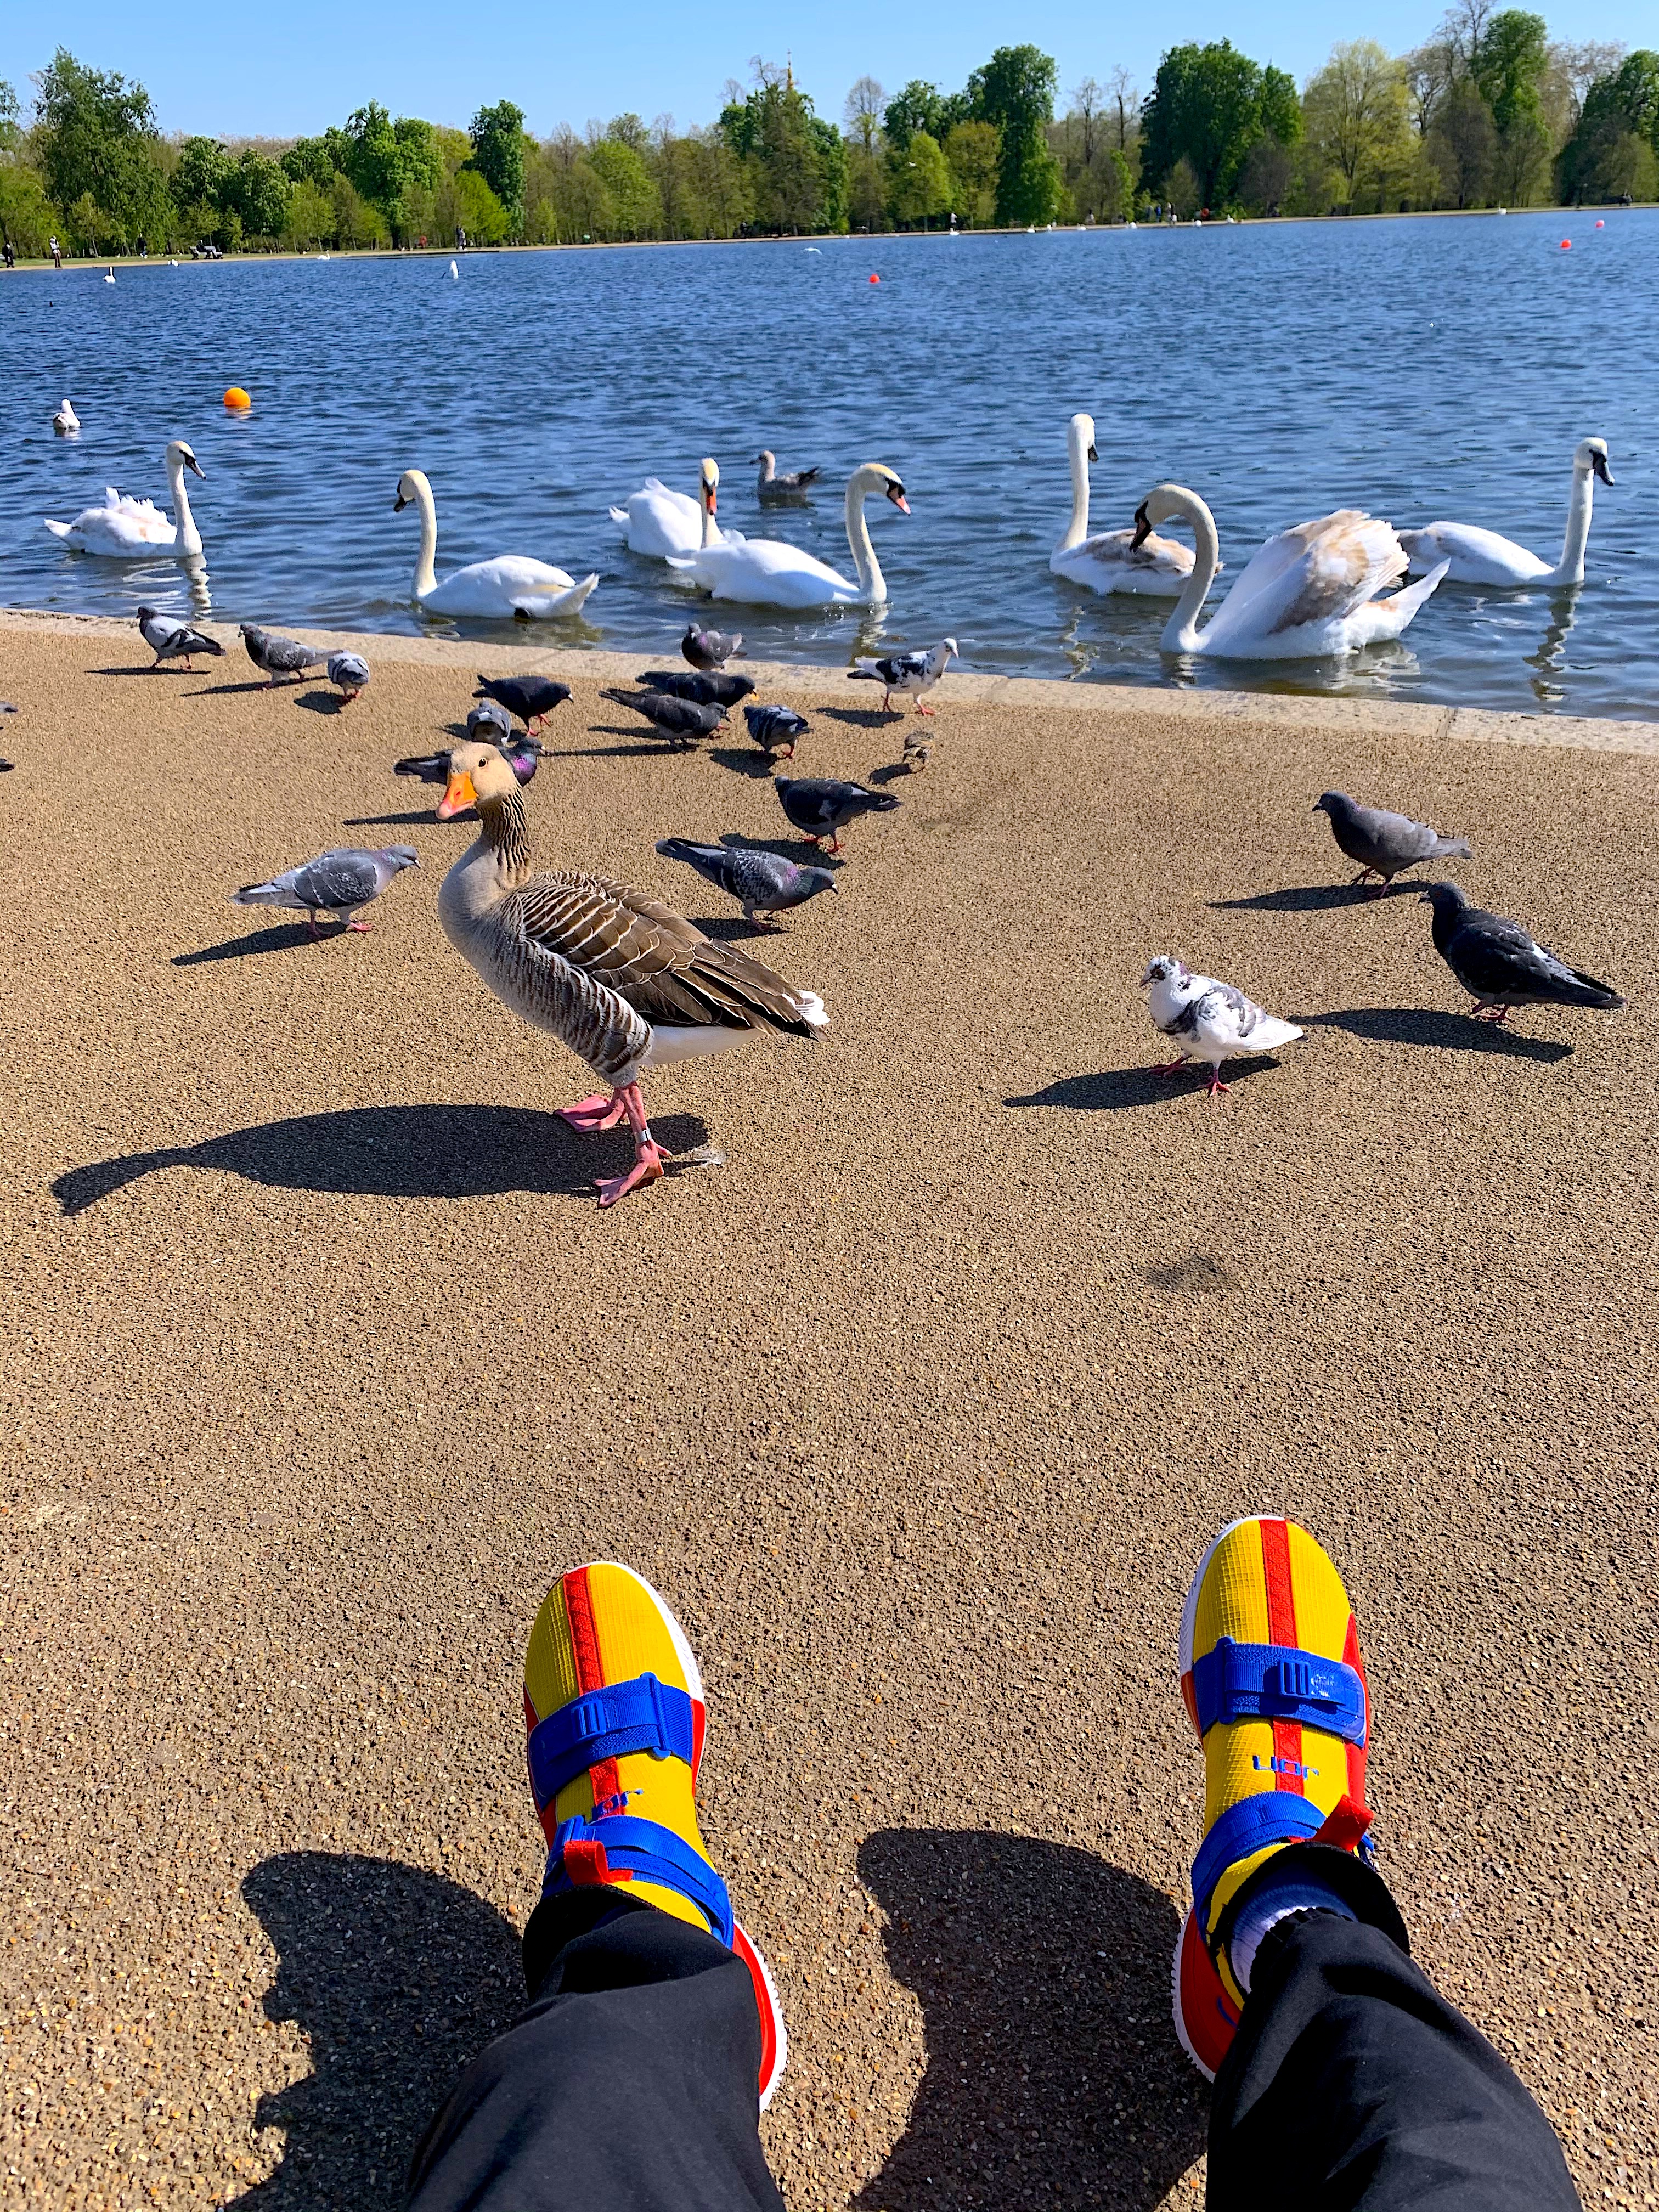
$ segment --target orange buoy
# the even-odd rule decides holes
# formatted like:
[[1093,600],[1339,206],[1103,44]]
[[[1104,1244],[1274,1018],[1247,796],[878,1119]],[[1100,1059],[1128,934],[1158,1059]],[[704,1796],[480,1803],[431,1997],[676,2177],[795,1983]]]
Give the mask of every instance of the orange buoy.
[[1571,243],[1571,240],[1564,238],[1560,242],[1560,250],[1570,250]]
[[878,275],[872,272],[868,280],[871,284],[879,284],[881,280]]
[[222,403],[226,409],[234,411],[244,411],[251,409],[252,404],[251,397],[246,389],[238,386],[233,386],[225,391]]

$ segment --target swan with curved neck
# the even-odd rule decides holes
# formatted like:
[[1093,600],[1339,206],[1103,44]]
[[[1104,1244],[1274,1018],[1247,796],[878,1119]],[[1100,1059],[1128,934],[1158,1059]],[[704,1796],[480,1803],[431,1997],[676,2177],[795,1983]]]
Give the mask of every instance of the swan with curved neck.
[[1155,487],[1137,511],[1134,536],[1143,542],[1156,523],[1180,520],[1191,526],[1195,542],[1194,566],[1159,641],[1164,653],[1249,659],[1322,658],[1346,654],[1401,634],[1447,573],[1443,562],[1424,580],[1382,599],[1375,594],[1405,574],[1407,556],[1390,526],[1358,510],[1342,510],[1285,531],[1258,548],[1211,623],[1200,632],[1197,621],[1219,566],[1218,533],[1211,510],[1200,496],[1185,487],[1168,483]]
[[85,509],[67,524],[46,518],[46,527],[75,550],[103,557],[130,558],[171,553],[185,561],[201,556],[204,544],[193,517],[184,481],[186,469],[204,480],[204,473],[187,442],[176,439],[166,447],[165,459],[175,520],[169,521],[150,501],[122,496],[112,487],[106,489],[103,505]]
[[595,572],[579,582],[562,568],[521,556],[500,556],[463,567],[441,581],[435,576],[436,519],[434,501],[428,477],[420,470],[408,470],[399,478],[393,512],[413,504],[419,511],[421,534],[411,590],[412,599],[426,611],[444,615],[481,617],[544,619],[574,614],[581,607],[599,580]]
[[[763,538],[704,544],[695,556],[671,558],[668,566],[718,600],[795,609],[832,605],[882,605],[887,599],[886,586],[869,532],[864,502],[878,492],[902,513],[909,514],[904,485],[893,470],[873,461],[861,465],[848,479],[844,501],[845,529],[857,579],[849,581],[822,561],[787,542]],[[714,492],[706,477],[703,489],[705,522],[712,519]]]
[[[653,477],[621,507],[611,507],[606,511],[630,550],[643,556],[665,559],[695,553],[709,542],[720,543],[730,534],[709,526],[709,516],[700,498],[675,490]],[[705,470],[714,465],[707,460],[702,465]]]
[[1052,572],[1101,593],[1123,592],[1158,597],[1177,596],[1194,566],[1193,552],[1177,541],[1150,534],[1138,544],[1129,529],[1088,536],[1090,502],[1089,465],[1097,459],[1093,417],[1080,411],[1069,419],[1068,442],[1073,502],[1071,519],[1048,562]]
[[1414,573],[1445,561],[1452,581],[1500,587],[1532,584],[1556,586],[1581,585],[1584,580],[1586,548],[1592,519],[1595,479],[1613,486],[1607,445],[1601,438],[1586,438],[1575,449],[1568,511],[1560,559],[1553,566],[1516,542],[1477,526],[1443,521],[1399,534]]

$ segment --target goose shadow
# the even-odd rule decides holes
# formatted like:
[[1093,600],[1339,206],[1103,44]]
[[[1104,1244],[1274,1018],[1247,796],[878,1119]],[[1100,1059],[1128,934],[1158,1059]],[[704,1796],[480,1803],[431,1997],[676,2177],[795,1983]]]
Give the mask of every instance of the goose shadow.
[[[1196,1088],[1208,1086],[1208,1068],[1193,1062],[1187,1068],[1164,1075],[1152,1065],[1058,1078],[1031,1095],[1005,1098],[1005,1108],[1058,1107],[1080,1111],[1124,1110],[1191,1096]],[[1269,1054],[1247,1060],[1229,1061],[1224,1080],[1233,1088],[1279,1063]]]
[[244,1878],[241,1893],[278,1954],[276,1978],[263,2001],[269,2019],[295,2021],[309,2044],[310,2072],[258,2100],[252,2124],[286,2132],[282,2164],[239,2201],[256,2212],[332,2212],[337,2206],[401,2208],[410,2157],[462,2069],[520,2013],[525,2002],[519,1936],[500,1913],[477,1895],[441,1876],[395,1861],[319,1851],[293,1851],[264,1860]]
[[1359,1008],[1294,1017],[1300,1026],[1338,1029],[1370,1042],[1498,1054],[1553,1065],[1572,1055],[1575,1048],[1569,1042],[1534,1037],[1465,1014],[1434,1010]]
[[1419,884],[1397,881],[1382,889],[1351,883],[1291,887],[1241,898],[1208,902],[1210,911],[1237,910],[1274,913],[1313,912],[1381,903],[1384,899],[1421,891]]
[[906,2128],[879,2173],[854,2201],[861,2212],[976,2203],[1088,2212],[1102,2205],[1142,2212],[1161,2203],[1204,2149],[1209,2098],[1182,2055],[1170,2021],[1170,1961],[1180,1924],[1174,1904],[1149,1883],[1078,1848],[994,1831],[881,1830],[860,1847],[860,1873],[888,1915],[884,1939],[891,1973],[916,1994],[923,2015],[927,2063]]
[[[428,1104],[349,1109],[256,1125],[185,1146],[119,1156],[66,1170],[51,1186],[64,1218],[76,1217],[152,1173],[182,1167],[231,1174],[269,1188],[402,1199],[465,1199],[517,1193],[591,1199],[595,1176],[622,1172],[631,1153],[625,1127],[595,1136],[578,1134],[551,1112],[495,1105]],[[708,1132],[699,1116],[674,1113],[653,1119],[653,1133],[672,1158],[708,1144]]]

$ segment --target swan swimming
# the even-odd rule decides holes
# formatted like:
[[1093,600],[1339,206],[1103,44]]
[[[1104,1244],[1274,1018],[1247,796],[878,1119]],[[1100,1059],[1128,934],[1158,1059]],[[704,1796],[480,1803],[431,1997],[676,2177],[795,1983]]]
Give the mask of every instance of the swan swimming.
[[60,434],[72,434],[79,431],[81,424],[70,399],[65,397],[52,420],[52,426],[55,432]]
[[597,572],[578,582],[562,568],[523,556],[501,556],[464,567],[440,582],[434,574],[436,533],[435,507],[428,479],[421,470],[408,470],[399,478],[393,512],[412,504],[420,509],[421,537],[411,590],[411,597],[425,610],[443,615],[546,619],[576,613],[599,583]]
[[[872,544],[864,510],[866,499],[879,491],[902,513],[909,513],[902,481],[884,464],[863,464],[848,479],[844,502],[845,528],[858,579],[852,583],[816,557],[784,541],[763,539],[706,544],[696,555],[670,558],[669,567],[718,600],[794,609],[836,605],[876,605],[886,602],[887,588]],[[706,515],[713,517],[714,492],[708,479],[706,462],[703,494]]]
[[[623,506],[608,507],[609,519],[617,525],[629,550],[643,556],[663,559],[696,553],[708,544],[741,541],[737,533],[723,532],[711,520],[712,512],[699,499],[672,489],[654,477],[646,479],[641,489],[631,495]],[[707,459],[701,465],[704,474],[715,465]]]
[[1591,522],[1595,478],[1613,486],[1607,445],[1601,438],[1586,438],[1575,449],[1568,514],[1560,559],[1553,567],[1519,543],[1479,526],[1445,521],[1398,532],[1413,573],[1424,571],[1437,562],[1446,561],[1452,581],[1492,586],[1578,585],[1584,580],[1586,546]]
[[1258,548],[1207,627],[1200,632],[1196,623],[1218,567],[1218,538],[1213,516],[1202,498],[1183,487],[1168,482],[1153,488],[1136,514],[1136,538],[1143,541],[1156,523],[1181,519],[1191,525],[1196,542],[1195,566],[1159,640],[1163,653],[1247,659],[1307,659],[1344,654],[1399,636],[1444,578],[1444,562],[1425,580],[1386,599],[1373,594],[1406,573],[1407,555],[1390,526],[1358,510],[1342,510],[1281,532]]
[[1119,592],[1164,597],[1178,597],[1192,571],[1195,556],[1179,541],[1150,535],[1139,541],[1128,529],[1087,536],[1090,503],[1089,464],[1097,459],[1094,418],[1080,411],[1069,419],[1068,437],[1073,507],[1069,525],[1049,557],[1051,572],[1102,593]]
[[188,443],[176,439],[166,447],[165,459],[176,521],[169,521],[150,501],[121,496],[112,486],[106,489],[103,505],[86,508],[68,523],[46,519],[45,526],[76,550],[106,557],[128,558],[168,553],[186,559],[202,555],[203,546],[185,489],[184,473],[186,469],[204,480],[204,473]]

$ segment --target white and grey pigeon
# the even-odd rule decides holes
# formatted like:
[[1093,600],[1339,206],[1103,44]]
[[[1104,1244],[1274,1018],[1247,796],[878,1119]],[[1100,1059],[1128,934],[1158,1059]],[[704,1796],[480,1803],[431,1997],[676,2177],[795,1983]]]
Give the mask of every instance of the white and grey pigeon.
[[300,678],[325,665],[327,653],[250,623],[239,625],[249,659],[267,676],[272,688],[284,678]]
[[689,866],[715,887],[738,900],[746,921],[781,930],[776,915],[826,890],[839,894],[836,874],[826,868],[800,866],[769,851],[750,848],[702,845],[681,838],[659,840],[654,849],[661,855]]
[[1272,1054],[1304,1036],[1301,1028],[1271,1015],[1232,985],[1187,969],[1176,958],[1160,955],[1150,961],[1140,982],[1150,988],[1149,1011],[1155,1025],[1177,1048],[1177,1059],[1159,1067],[1158,1073],[1172,1074],[1191,1060],[1211,1067],[1210,1097],[1231,1087],[1220,1080],[1220,1066],[1229,1059]]
[[153,668],[175,658],[182,660],[185,670],[191,673],[191,656],[198,653],[222,658],[224,648],[217,641],[175,617],[162,615],[146,606],[138,608],[137,617],[141,634],[155,654]]
[[419,865],[416,850],[404,845],[380,849],[337,848],[287,871],[267,882],[247,886],[232,895],[232,904],[281,908],[305,913],[312,936],[319,937],[316,917],[322,913],[343,919],[345,929],[367,933],[370,924],[358,918],[359,910],[374,901],[404,868]]
[[689,624],[681,641],[683,655],[691,666],[701,671],[715,671],[720,669],[726,661],[740,652],[743,643],[742,634],[731,635],[702,628],[694,622]]
[[1356,885],[1375,873],[1379,879],[1375,894],[1379,896],[1397,874],[1426,860],[1454,857],[1472,858],[1472,848],[1466,840],[1437,833],[1432,827],[1403,815],[1361,805],[1338,790],[1322,793],[1311,811],[1326,812],[1337,846],[1347,857],[1362,863],[1360,874],[1352,880]]
[[849,672],[849,680],[865,680],[881,683],[884,687],[883,711],[890,711],[891,697],[896,693],[915,699],[917,713],[930,715],[934,711],[922,703],[923,696],[938,684],[952,656],[959,656],[956,640],[948,637],[929,651],[879,658],[858,658]]
[[1426,885],[1420,896],[1432,904],[1432,943],[1461,986],[1476,1000],[1472,1017],[1502,1023],[1511,1007],[1551,1003],[1618,1011],[1626,1002],[1611,987],[1582,971],[1573,970],[1514,922],[1473,906],[1459,886],[1443,882]]
[[325,671],[328,682],[342,693],[342,707],[348,706],[370,683],[370,671],[367,661],[356,653],[343,650],[331,653],[327,659]]

